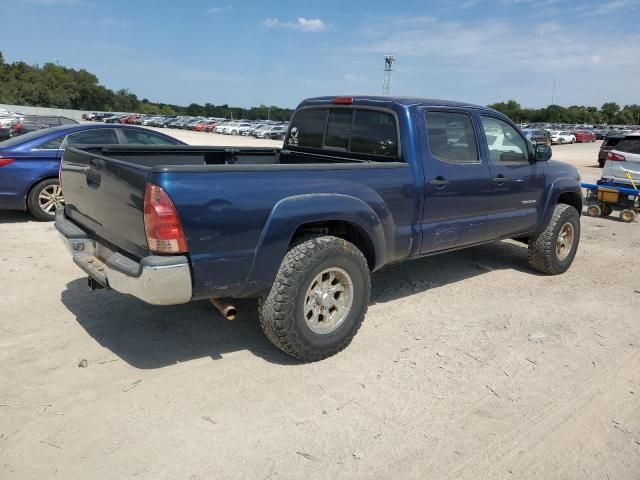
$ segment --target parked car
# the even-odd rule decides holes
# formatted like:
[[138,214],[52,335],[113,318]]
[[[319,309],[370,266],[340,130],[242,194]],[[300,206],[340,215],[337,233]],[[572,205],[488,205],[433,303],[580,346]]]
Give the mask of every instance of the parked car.
[[221,122],[218,126],[217,125],[214,129],[214,133],[217,133],[222,134],[226,128],[232,125],[238,123],[236,122],[231,121]]
[[10,138],[14,133],[14,128],[17,123],[16,119],[12,116],[6,115],[8,116],[3,116],[2,112],[0,112],[0,140],[4,140]]
[[[530,267],[546,274],[561,274],[569,268],[578,249],[582,201],[579,174],[574,166],[550,160],[551,148],[545,144],[532,145],[506,116],[489,108],[450,102],[394,97],[323,97],[304,101],[294,113],[283,149],[210,147],[171,147],[171,155],[132,147],[113,152],[67,148],[62,161],[61,174],[67,204],[56,212],[56,225],[75,262],[89,277],[92,288],[104,287],[135,296],[151,304],[168,305],[208,298],[228,315],[234,298],[258,297],[260,323],[266,336],[283,352],[305,361],[321,360],[345,348],[359,329],[370,302],[370,274],[388,264],[513,237],[527,244]],[[486,132],[504,139],[498,148],[487,147]],[[101,174],[110,180],[87,189],[87,180]]]
[[177,139],[143,128],[123,125],[84,124],[80,125],[67,125],[39,130],[1,142],[0,143],[0,209],[21,210],[29,210],[37,220],[53,220],[54,210],[65,202],[58,180],[58,172],[61,158],[65,147],[78,144],[123,145],[186,145]]
[[540,129],[525,129],[521,131],[525,134],[525,135],[533,144],[542,143],[549,145],[551,144],[551,138],[550,134],[546,130]]
[[269,139],[278,140],[284,140],[287,132],[287,126],[277,125],[269,128],[263,131],[259,132],[257,138]]
[[103,112],[96,112],[92,114],[92,118],[90,118],[94,121],[100,122],[104,121],[105,118],[109,118],[115,115],[113,113]]
[[576,142],[575,136],[568,131],[550,131],[550,137],[552,144],[558,144],[560,145],[569,143],[572,144]]
[[615,147],[607,153],[607,158],[602,175],[602,178],[624,186],[634,185],[640,188],[640,133],[636,133],[627,135],[619,141]]
[[10,124],[5,124],[7,125],[0,124],[0,141],[3,141],[9,139],[12,135],[12,125]]
[[114,116],[104,118],[103,121],[105,123],[117,123],[124,124],[123,120],[127,118],[129,116],[127,115],[120,114],[116,115],[112,115]]
[[571,132],[575,138],[577,143],[590,143],[595,142],[597,138],[595,132],[588,130],[575,130]]
[[20,135],[47,128],[63,125],[77,125],[78,122],[70,118],[59,116],[43,116],[25,115],[21,121],[14,125],[15,135]]
[[610,135],[605,138],[600,148],[598,155],[598,166],[603,169],[607,159],[607,155],[609,151],[616,147],[619,142],[626,136],[624,135]]
[[215,128],[215,127],[219,125],[219,123],[216,119],[215,121],[211,121],[207,123],[203,129],[204,132],[213,132]]
[[242,128],[249,128],[253,125],[248,122],[235,122],[227,125],[223,128],[221,133],[229,135],[234,135],[234,136],[239,134]]

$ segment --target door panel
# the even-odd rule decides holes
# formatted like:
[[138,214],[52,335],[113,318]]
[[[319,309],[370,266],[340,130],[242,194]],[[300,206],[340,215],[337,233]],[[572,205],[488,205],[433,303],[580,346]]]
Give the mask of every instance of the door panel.
[[489,162],[492,184],[491,206],[488,218],[488,238],[500,238],[530,232],[536,228],[545,186],[545,163],[532,160],[532,150],[527,142],[513,126],[502,120],[491,116],[481,115],[480,120],[484,133],[483,142]]
[[478,131],[470,114],[464,110],[429,110],[419,112],[424,126],[421,136],[422,157],[425,175],[425,185],[424,189],[425,201],[422,222],[423,239],[421,253],[428,253],[480,242],[486,239],[487,216],[489,211],[491,188],[489,168],[478,147],[477,136]]

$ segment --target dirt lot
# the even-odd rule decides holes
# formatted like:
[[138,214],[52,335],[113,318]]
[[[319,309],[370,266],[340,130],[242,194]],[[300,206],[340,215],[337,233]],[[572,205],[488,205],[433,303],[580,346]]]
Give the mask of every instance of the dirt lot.
[[[508,241],[398,265],[373,274],[372,306],[362,328],[347,351],[317,364],[299,364],[274,350],[257,325],[254,301],[242,301],[239,320],[226,322],[205,302],[168,308],[154,307],[109,291],[87,292],[83,273],[72,264],[52,225],[34,222],[25,214],[0,212],[0,356],[0,478],[5,479],[254,479],[296,478],[465,479],[640,479],[640,256],[640,224],[624,224],[615,219],[583,219],[582,245],[571,271],[558,277],[539,276],[527,267],[525,246]],[[598,144],[554,147],[554,158],[568,160],[580,167],[584,179],[595,180],[601,172],[594,166]],[[188,133],[205,142],[218,142],[219,136]]]

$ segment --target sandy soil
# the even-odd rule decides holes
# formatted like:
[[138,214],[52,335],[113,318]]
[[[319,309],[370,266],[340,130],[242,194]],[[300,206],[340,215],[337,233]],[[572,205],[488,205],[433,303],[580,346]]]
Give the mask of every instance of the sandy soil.
[[[583,218],[582,246],[569,273],[553,278],[535,274],[527,267],[525,246],[504,242],[393,266],[374,274],[372,302],[366,321],[348,350],[316,365],[299,364],[276,351],[260,333],[253,300],[241,302],[239,320],[226,322],[205,302],[167,308],[151,306],[109,291],[87,292],[83,274],[71,262],[51,224],[35,223],[25,214],[0,212],[0,478],[5,479],[273,479],[370,479],[640,479],[640,256],[640,224],[624,224],[615,219]],[[578,164],[585,179],[595,180],[601,171],[594,167],[598,144],[554,147],[554,157]],[[208,142],[216,136],[190,133]]]

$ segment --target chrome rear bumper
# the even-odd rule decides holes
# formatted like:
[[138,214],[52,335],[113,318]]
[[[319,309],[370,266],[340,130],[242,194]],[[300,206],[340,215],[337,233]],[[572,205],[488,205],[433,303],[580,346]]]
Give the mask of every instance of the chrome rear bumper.
[[[119,253],[110,251],[96,242],[80,227],[66,218],[64,214],[64,207],[56,210],[55,225],[75,263],[96,282],[103,286],[125,294],[130,294],[150,304],[157,305],[170,305],[190,302],[192,295],[192,283],[189,262],[187,256],[148,256],[137,262]],[[107,251],[107,255],[97,253]]]

